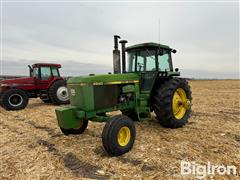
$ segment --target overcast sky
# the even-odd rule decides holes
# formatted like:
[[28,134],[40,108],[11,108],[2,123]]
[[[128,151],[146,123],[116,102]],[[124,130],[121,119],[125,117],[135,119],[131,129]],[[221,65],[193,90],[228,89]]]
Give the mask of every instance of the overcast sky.
[[239,6],[238,2],[232,3],[209,2],[199,3],[195,2],[181,3],[115,3],[59,3],[55,2],[49,3],[29,3],[4,2],[2,9],[2,20],[3,30],[2,35],[3,49],[2,74],[15,75],[28,75],[28,70],[27,65],[39,62],[57,62],[63,64],[62,74],[72,76],[93,73],[106,73],[112,70],[113,35],[118,34],[124,39],[128,39],[128,45],[144,42],[159,42],[158,22],[160,19],[160,43],[169,45],[173,48],[177,49],[177,53],[173,55],[174,66],[179,68],[183,76],[199,78],[239,78]]

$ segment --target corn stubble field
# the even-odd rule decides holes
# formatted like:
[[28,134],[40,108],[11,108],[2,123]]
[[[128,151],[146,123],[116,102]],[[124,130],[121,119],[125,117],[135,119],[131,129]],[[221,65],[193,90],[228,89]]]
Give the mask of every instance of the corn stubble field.
[[[0,110],[1,142],[0,140],[1,152],[1,166],[0,171],[1,179],[79,179],[83,178],[96,179],[111,179],[115,178],[126,179],[172,179],[193,178],[196,176],[180,176],[180,160],[194,161],[200,164],[206,164],[209,160],[212,164],[219,165],[233,165],[240,169],[240,115],[239,100],[240,84],[240,80],[216,80],[214,81],[190,81],[193,94],[192,116],[189,120],[189,122],[184,128],[176,129],[162,128],[154,118],[151,122],[135,122],[137,134],[134,147],[129,153],[119,157],[109,157],[105,152],[102,146],[101,139],[101,132],[105,123],[96,123],[90,122],[88,127],[84,134],[75,136],[64,136],[60,131],[57,125],[54,111],[57,106],[42,103],[40,99],[31,100],[26,109],[14,112],[6,111],[2,108]],[[214,179],[239,179],[239,171],[237,176],[214,176]]]

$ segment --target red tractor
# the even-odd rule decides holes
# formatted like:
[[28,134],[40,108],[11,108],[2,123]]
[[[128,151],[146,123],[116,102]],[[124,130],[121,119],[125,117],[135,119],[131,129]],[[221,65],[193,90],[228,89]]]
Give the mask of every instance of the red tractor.
[[27,106],[29,98],[36,98],[40,97],[41,100],[45,103],[61,104],[65,104],[69,103],[69,99],[67,90],[66,86],[66,82],[64,78],[60,76],[59,69],[61,66],[60,64],[39,63],[31,65],[33,66],[28,65],[30,73],[30,77],[19,78],[13,79],[8,79],[2,80],[1,84],[0,93],[0,99],[2,107],[8,110],[18,110],[23,109]]

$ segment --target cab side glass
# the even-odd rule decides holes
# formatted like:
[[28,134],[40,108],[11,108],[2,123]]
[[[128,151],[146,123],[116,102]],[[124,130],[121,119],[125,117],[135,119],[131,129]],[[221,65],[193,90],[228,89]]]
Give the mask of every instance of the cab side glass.
[[44,80],[49,80],[47,79],[51,78],[51,71],[50,67],[41,67],[41,79]]
[[158,61],[159,67],[159,71],[170,71],[170,55],[168,51],[163,50],[162,52],[158,54]]
[[126,70],[127,68],[127,72],[135,72],[135,66],[136,52],[128,52],[127,66]]
[[56,67],[52,67],[52,75],[55,77],[59,77],[59,73],[57,68]]
[[145,71],[144,60],[144,51],[141,51],[137,52],[137,71]]

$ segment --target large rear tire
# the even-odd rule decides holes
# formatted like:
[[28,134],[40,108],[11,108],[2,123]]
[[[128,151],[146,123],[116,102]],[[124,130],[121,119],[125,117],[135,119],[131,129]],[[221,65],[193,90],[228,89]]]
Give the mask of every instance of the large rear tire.
[[7,110],[19,110],[23,109],[27,106],[28,102],[29,99],[27,94],[22,90],[18,89],[9,89],[9,90],[5,92],[2,96],[2,101],[1,105]]
[[123,154],[131,150],[133,146],[136,134],[135,129],[134,123],[129,117],[122,115],[118,115],[110,118],[106,123],[102,133],[102,142],[104,147],[108,154],[115,156],[118,156]]
[[166,80],[156,91],[152,99],[152,106],[155,113],[157,117],[157,119],[162,126],[170,128],[178,128],[182,127],[187,123],[190,116],[191,108],[191,100],[192,100],[190,87],[186,79],[178,78],[173,78]]
[[67,90],[66,83],[64,80],[57,80],[59,81],[54,82],[49,89],[49,97],[53,104],[58,104],[56,105],[63,104],[69,104],[69,98]]

